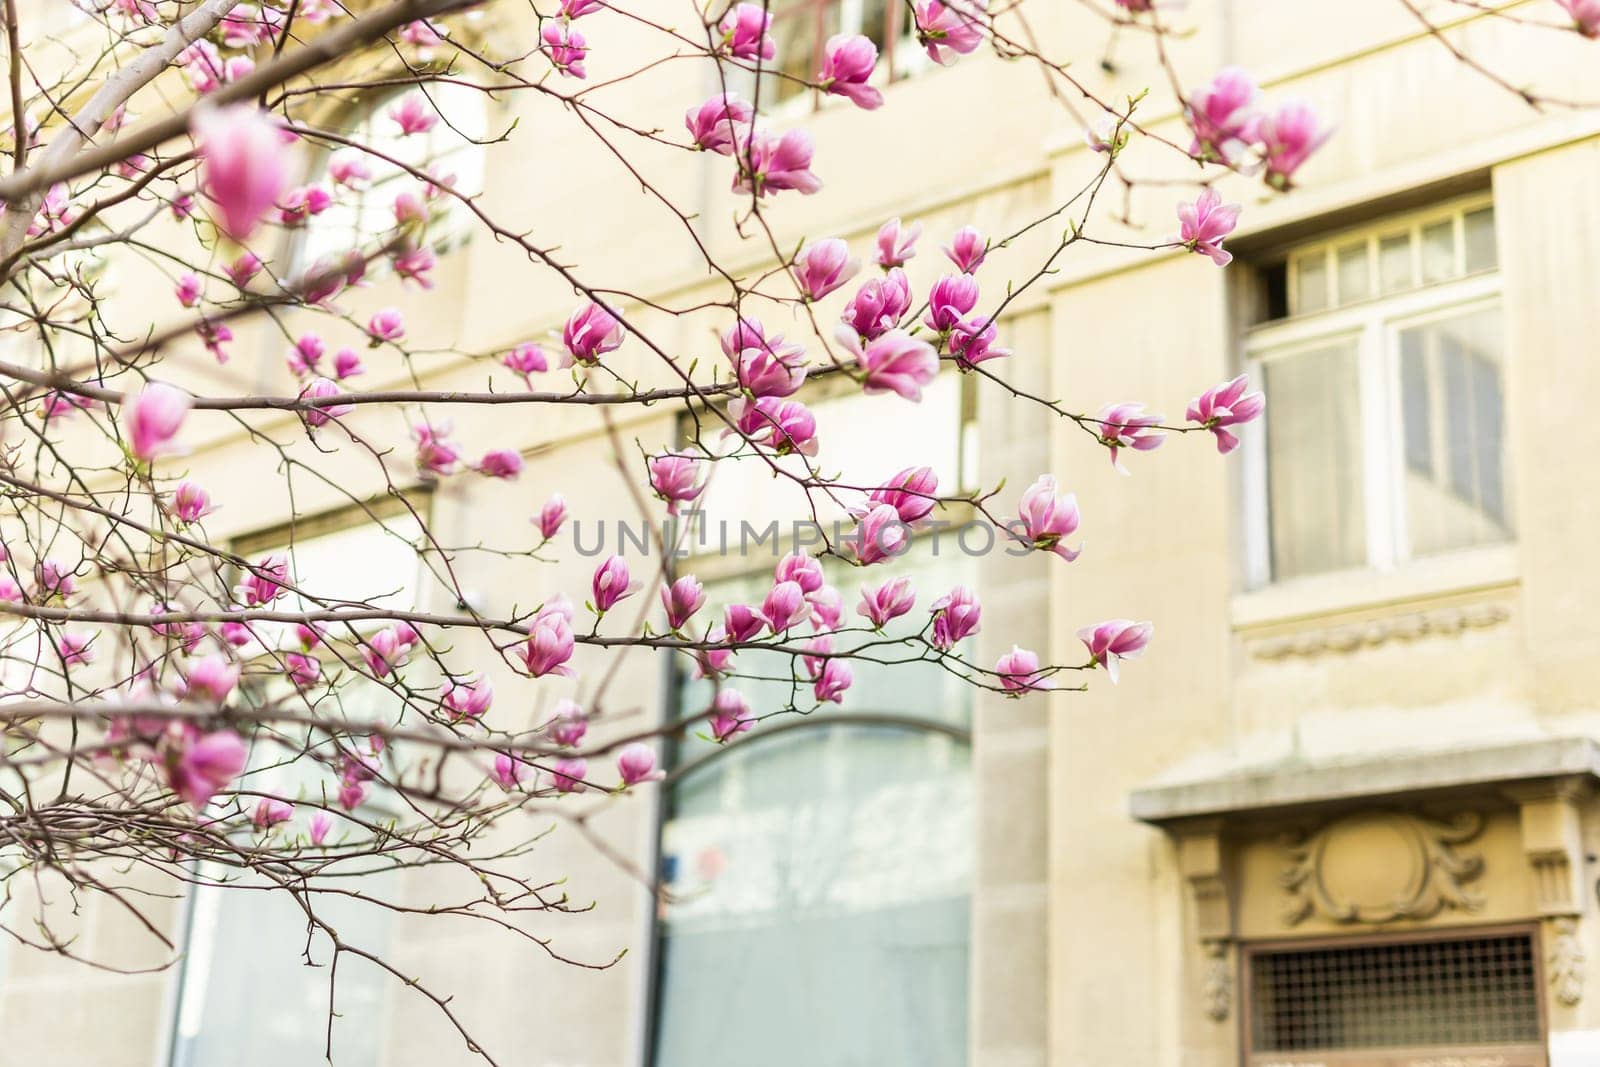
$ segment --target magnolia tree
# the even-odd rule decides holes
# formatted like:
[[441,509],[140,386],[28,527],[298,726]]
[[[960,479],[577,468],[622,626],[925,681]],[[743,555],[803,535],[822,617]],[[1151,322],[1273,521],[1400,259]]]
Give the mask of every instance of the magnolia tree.
[[[1212,188],[1222,176],[1247,176],[1284,195],[1334,126],[1297,99],[1266,99],[1244,70],[1177,71],[1165,48],[1184,12],[1137,0],[1096,12],[1125,51],[1130,37],[1163,67],[1189,130],[1176,140],[1144,125],[1140,98],[1102,99],[1032,27],[1023,0],[907,0],[906,21],[927,58],[947,66],[979,52],[1033,67],[1094,150],[1077,190],[1010,233],[931,233],[895,218],[865,250],[822,232],[785,249],[769,227],[796,197],[827,194],[808,130],[775,127],[761,95],[782,84],[886,114],[877,46],[864,35],[828,39],[819,70],[778,70],[770,4],[543,0],[503,11],[534,49],[511,55],[462,31],[468,0],[79,1],[79,17],[34,64],[18,41],[50,41],[6,3],[11,118],[0,235],[5,337],[0,415],[0,653],[5,663],[4,878],[54,876],[137,914],[145,903],[116,873],[140,865],[178,882],[231,886],[241,874],[293,897],[309,927],[417,989],[467,1034],[443,991],[412,980],[369,947],[342,939],[322,915],[328,893],[378,909],[419,910],[337,874],[441,866],[467,871],[480,893],[421,909],[478,918],[558,952],[519,923],[524,913],[566,911],[567,899],[528,871],[525,811],[559,814],[577,792],[633,794],[660,778],[660,739],[692,731],[733,746],[772,719],[850,703],[854,670],[935,666],[978,688],[1034,700],[1083,685],[1148,651],[1153,626],[1137,619],[1082,620],[1081,651],[1064,663],[1019,644],[991,663],[974,658],[972,635],[1018,624],[983,612],[981,588],[918,588],[892,564],[922,528],[953,508],[989,526],[1003,544],[1081,568],[1077,502],[1047,471],[1007,472],[1024,490],[953,491],[926,464],[873,483],[813,461],[819,441],[807,383],[825,381],[912,406],[942,369],[1073,424],[1125,472],[1184,434],[1226,456],[1264,401],[1241,377],[1187,399],[1182,419],[1165,419],[1130,400],[1087,411],[1013,385],[1007,367],[1046,355],[1003,348],[1002,316],[1077,244],[1129,243],[1095,213],[1105,188],[1135,184],[1121,161],[1136,138],[1185,162],[1193,184],[1168,188],[1166,232],[1138,248],[1189,251],[1223,268],[1240,210]],[[509,404],[535,414],[563,408],[609,432],[617,464],[673,514],[691,510],[720,465],[755,466],[848,523],[779,562],[761,596],[712,616],[701,580],[675,569],[670,543],[636,575],[620,554],[599,561],[590,582],[499,618],[475,609],[452,569],[454,554],[403,490],[421,480],[518,479],[525,459],[514,447],[469,456],[451,433],[480,406]],[[557,253],[494,218],[480,196],[392,147],[450,120],[437,103],[443,89],[504,97],[524,91],[560,101],[581,118],[673,227],[696,228],[643,164],[707,153],[735,194],[745,270],[720,262],[698,241],[721,352],[684,352],[649,325],[676,310],[630,294],[632,278],[592,276],[577,249]],[[321,478],[380,525],[404,514],[428,578],[458,610],[431,614],[341,598],[298,578],[291,554],[243,555],[208,534],[208,513],[253,491],[191,477],[195,436],[213,422],[293,476],[316,478],[320,459],[353,456],[377,489]],[[446,210],[572,292],[560,335],[454,357],[481,371],[481,391],[431,391],[411,370],[413,324],[453,313],[428,299],[441,265],[431,223]],[[708,701],[655,728],[588,735],[607,667],[576,680],[576,698],[540,704],[541,679],[570,675],[580,646],[605,660],[631,652],[671,658],[711,685]],[[604,113],[585,66],[621,32],[652,44],[610,88],[666,62],[701,65],[722,88],[704,99],[663,99],[649,128]],[[295,391],[226,393],[172,356],[202,349],[223,364],[242,325],[295,315],[287,348]],[[297,268],[277,260],[283,236],[369,193],[376,173],[388,174],[381,224]],[[168,309],[128,307],[103,298],[85,254],[175,278]],[[527,540],[502,552],[534,561],[570,556],[568,506],[559,492],[536,506]],[[612,413],[643,406],[680,411],[691,430],[678,440],[621,444]],[[329,128],[327,102],[366,90],[405,91],[361,135]],[[405,311],[350,312],[354,290],[389,272],[413,288]],[[100,966],[36,918],[0,915],[12,938]],[[1061,233],[1027,269],[996,277],[985,263],[1039,229]],[[1551,0],[1549,29],[1600,35],[1596,0]],[[764,679],[781,660],[790,698],[764,707],[740,692],[755,650]],[[409,441],[372,436],[357,415],[376,406],[404,414]],[[363,48],[393,60],[364,81],[328,65]],[[912,257],[941,258],[942,277],[918,293],[902,267]],[[298,185],[306,153],[331,153],[323,178]],[[393,693],[394,717],[363,715],[374,688]],[[286,764],[303,784],[290,794],[265,787]],[[650,387],[617,369],[625,355],[653,370]],[[381,820],[363,805],[379,789],[395,802]],[[502,705],[548,708],[531,724]],[[537,136],[513,126],[476,140]],[[360,331],[364,346],[326,340]]]

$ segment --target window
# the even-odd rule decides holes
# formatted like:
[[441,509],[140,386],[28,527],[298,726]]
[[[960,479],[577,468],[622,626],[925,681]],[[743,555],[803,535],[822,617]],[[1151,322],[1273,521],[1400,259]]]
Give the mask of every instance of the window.
[[[953,1067],[965,1064],[970,886],[974,854],[968,725],[971,689],[934,664],[875,668],[859,662],[843,710],[769,719],[720,749],[693,727],[672,758],[678,774],[665,795],[660,874],[671,896],[659,915],[653,1067],[810,1067],[814,1064],[912,1064]],[[785,706],[790,690],[788,657],[744,652],[738,669],[772,680],[731,679],[758,714]],[[708,612],[718,616],[726,603],[758,601],[770,583],[770,567],[748,578],[726,581],[708,590]],[[919,606],[961,580],[960,559],[948,556],[916,565]],[[677,686],[680,715],[706,705],[713,691],[709,682],[683,680]],[[860,573],[841,565],[830,569],[829,580],[853,594]],[[920,611],[897,621],[919,625]]]
[[772,34],[777,46],[777,57],[770,64],[774,73],[764,76],[760,92],[762,102],[781,102],[800,97],[806,90],[803,82],[814,81],[823,65],[824,48],[828,38],[837,34],[867,36],[878,46],[880,76],[894,81],[921,67],[923,54],[915,40],[909,6],[901,0],[780,0],[773,4]]
[[[336,990],[330,989],[331,944],[325,932],[312,933],[298,901],[263,876],[206,862],[196,872],[201,882],[189,897],[184,959],[172,1032],[170,1067],[198,1067],[223,1062],[240,1067],[274,1067],[278,1064],[323,1062],[331,992],[334,996],[333,1060],[342,1066],[376,1067],[380,1062],[391,976],[369,961],[347,954],[338,961]],[[383,525],[309,519],[293,539],[271,534],[235,548],[252,561],[276,550],[289,555],[292,578],[319,594],[402,608],[416,603],[421,567],[411,541],[421,532],[418,522],[395,501],[371,506]],[[335,787],[332,771],[311,759],[285,760],[303,745],[336,759],[334,745],[322,733],[292,735],[280,728],[277,741],[258,731],[242,787],[291,800],[323,800]],[[381,954],[390,947],[392,916],[386,909],[336,893],[313,895],[315,909],[347,943]],[[404,698],[387,687],[366,679],[348,679],[339,688],[336,713],[319,707],[319,715],[343,715],[354,721],[400,720]],[[373,869],[372,858],[331,859],[326,869],[330,885],[393,901],[402,888],[400,873],[392,869]],[[393,794],[374,787],[355,814],[375,822],[398,812]],[[263,699],[290,693],[290,684],[281,674],[264,681],[259,673],[250,681]],[[290,647],[286,625],[254,628],[268,647]],[[304,836],[309,812],[303,807],[274,833]],[[336,654],[319,649],[325,671],[358,654],[348,647]],[[279,602],[288,611],[302,606],[294,593]],[[346,831],[337,822],[330,840],[337,841]]]
[[[1248,951],[1248,1036],[1251,1064],[1333,1062],[1354,1067],[1404,1062],[1491,1062],[1513,1067],[1545,1064],[1537,961],[1531,933],[1513,932],[1278,949],[1262,947]],[[1298,1053],[1318,1054],[1303,1061]]]
[[[356,107],[353,119],[339,130],[341,136],[416,169],[454,180],[454,189],[468,197],[482,192],[485,175],[484,142],[488,126],[486,99],[480,89],[445,83],[430,83],[417,88],[384,95]],[[316,178],[335,194],[331,207],[307,221],[300,237],[297,260],[301,267],[373,242],[394,230],[393,203],[399,193],[424,187],[409,172],[380,158],[337,146],[322,158],[322,174]],[[434,200],[425,238],[438,251],[461,244],[471,233],[473,220],[469,211],[456,199],[445,195]],[[403,136],[388,111],[410,92],[423,92],[440,118],[431,130]],[[328,162],[340,153],[357,154],[373,175],[363,188],[337,188],[325,172]]]
[[1492,205],[1475,199],[1291,250],[1283,267],[1286,315],[1253,328],[1246,342],[1252,373],[1268,396],[1264,432],[1247,439],[1253,447],[1247,568],[1250,585],[1358,567],[1389,569],[1412,559],[1508,541],[1512,536],[1504,421],[1503,367],[1505,355]]

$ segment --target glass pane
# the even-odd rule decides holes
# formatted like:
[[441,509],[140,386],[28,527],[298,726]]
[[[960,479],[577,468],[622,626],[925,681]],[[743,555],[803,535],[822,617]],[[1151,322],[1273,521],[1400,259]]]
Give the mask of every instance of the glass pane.
[[768,66],[788,77],[780,77],[776,74],[764,74],[761,87],[762,104],[790,99],[807,91],[804,82],[814,80],[820,69],[820,43],[839,31],[839,11],[837,3],[818,4],[807,2],[792,5],[773,19],[772,32],[777,48],[777,56],[770,64],[763,62],[763,68]]
[[1364,502],[1361,469],[1361,424],[1356,344],[1353,338],[1312,351],[1270,360],[1266,365],[1268,476],[1272,570],[1276,580],[1360,565],[1365,562]]
[[1465,266],[1469,273],[1490,269],[1497,265],[1497,246],[1494,221],[1494,210],[1492,206],[1468,213],[1464,217],[1465,253]]
[[1507,510],[1501,373],[1503,338],[1499,308],[1490,308],[1402,330],[1399,334],[1402,400],[1406,445],[1404,478],[1411,553],[1417,556],[1509,539],[1512,526]]
[[1325,253],[1320,251],[1297,258],[1295,262],[1297,279],[1295,313],[1302,314],[1322,310],[1328,306],[1328,278]]
[[1430,283],[1446,280],[1456,275],[1454,219],[1448,219],[1422,228],[1422,266],[1424,283]]
[[1365,240],[1339,248],[1337,252],[1338,274],[1338,304],[1346,304],[1365,299],[1371,295],[1371,288],[1368,247]]
[[1379,263],[1381,286],[1385,294],[1404,290],[1413,287],[1411,251],[1411,241],[1409,233],[1401,233],[1381,238],[1379,245]]

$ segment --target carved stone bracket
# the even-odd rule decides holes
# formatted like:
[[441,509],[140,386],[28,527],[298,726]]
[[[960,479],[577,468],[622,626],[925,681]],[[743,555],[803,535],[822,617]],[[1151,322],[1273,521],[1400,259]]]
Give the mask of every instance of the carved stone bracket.
[[1203,821],[1186,827],[1175,835],[1180,870],[1188,888],[1194,911],[1195,932],[1204,956],[1201,995],[1207,1016],[1220,1023],[1229,1017],[1233,999],[1233,967],[1231,947],[1235,935],[1231,888],[1228,881],[1220,821]]
[[1290,861],[1280,878],[1288,897],[1283,910],[1284,923],[1294,926],[1316,913],[1339,923],[1384,923],[1399,919],[1428,919],[1445,909],[1477,911],[1484,901],[1468,885],[1483,872],[1482,857],[1457,848],[1475,839],[1485,826],[1482,815],[1469,811],[1448,819],[1434,819],[1401,812],[1367,811],[1340,817],[1312,832],[1286,841]]
[[1256,658],[1274,660],[1297,656],[1310,657],[1331,653],[1350,653],[1364,647],[1374,647],[1396,641],[1412,641],[1431,636],[1452,635],[1464,630],[1490,628],[1510,619],[1510,609],[1502,603],[1484,602],[1443,608],[1426,612],[1403,614],[1365,621],[1256,638],[1246,641],[1247,650]]
[[1579,779],[1556,779],[1506,790],[1519,805],[1522,843],[1530,868],[1536,906],[1542,918],[1547,970],[1553,996],[1561,1003],[1572,1007],[1581,1001],[1586,963],[1577,925],[1586,905],[1582,879],[1584,853],[1582,845],[1580,803],[1588,787]]

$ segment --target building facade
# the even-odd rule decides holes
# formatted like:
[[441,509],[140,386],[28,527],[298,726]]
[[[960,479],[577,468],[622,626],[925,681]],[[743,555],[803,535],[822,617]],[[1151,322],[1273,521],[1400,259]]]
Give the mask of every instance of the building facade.
[[[1088,550],[1080,562],[916,549],[906,564],[930,589],[970,579],[986,597],[975,662],[991,662],[1020,635],[1074,663],[1079,625],[1122,615],[1155,621],[1157,643],[1115,686],[1021,702],[950,686],[937,676],[861,677],[843,718],[816,729],[758,729],[720,756],[685,730],[665,788],[583,803],[606,854],[561,823],[527,860],[587,911],[533,920],[548,949],[449,917],[351,914],[345,933],[382,946],[407,974],[444,994],[499,1063],[545,1067],[918,1064],[990,1067],[1590,1067],[1600,1058],[1600,624],[1598,423],[1585,401],[1600,392],[1600,109],[1529,105],[1448,50],[1396,0],[1301,6],[1258,0],[1194,0],[1172,60],[1191,85],[1238,64],[1275,99],[1302,95],[1339,125],[1289,196],[1231,178],[1220,187],[1246,207],[1226,271],[1195,256],[1080,243],[1006,311],[1007,380],[1081,410],[1141,398],[1172,414],[1205,387],[1247,370],[1268,396],[1267,417],[1225,461],[1204,440],[1173,440],[1121,478],[1071,424],[952,375],[895,425],[867,420],[850,395],[818,399],[824,446],[896,467],[937,439],[944,483],[975,487],[1052,472],[1079,495]],[[0,1062],[169,1067],[320,1062],[329,978],[291,909],[253,894],[150,887],[179,964],[120,912],[91,906],[62,927],[132,974],[111,974],[10,945],[0,968]],[[778,117],[813,129],[825,191],[772,212],[777,243],[837,234],[862,251],[886,217],[916,218],[935,245],[964,224],[1004,235],[1051,211],[1100,169],[1075,116],[1044,92],[1037,67],[982,55],[939,69],[901,40],[881,113],[784,99]],[[437,145],[500,222],[657,302],[684,305],[715,289],[690,239],[559,105],[535,93],[460,102],[468,129],[539,131],[476,150]],[[204,424],[190,468],[203,484],[237,487],[207,526],[255,552],[294,541],[297,573],[444,611],[417,553],[349,508],[340,489],[372,477],[353,454],[316,458],[328,481],[286,479],[266,452],[221,422]],[[530,418],[511,407],[478,410],[458,429],[469,449],[512,442],[528,460],[521,481],[407,485],[448,543],[525,543],[528,517],[551,490],[567,493],[577,515],[633,514],[608,443],[586,411]],[[442,242],[439,287],[409,316],[419,347],[491,353],[560,327],[572,294],[517,247],[462,230]],[[442,1016],[392,976],[352,966],[336,988],[335,1063],[379,1067],[476,1061]],[[1507,78],[1565,98],[1600,100],[1600,45],[1446,3],[1432,11],[1450,41]],[[729,263],[757,267],[763,256],[734,233],[722,159],[643,149],[664,195],[696,209],[695,236]],[[568,551],[551,563],[462,552],[456,570],[489,611],[584,587],[593,559]],[[1096,219],[1100,237],[1147,243],[1172,236],[1174,159],[1136,140],[1120,164],[1141,180]],[[693,710],[696,687],[640,655],[617,668],[601,728],[621,733]],[[897,9],[871,0],[820,0],[782,15],[782,62],[810,67],[819,34],[856,28],[896,38]],[[191,365],[201,388],[286,390],[290,320],[241,331],[228,366]],[[604,98],[619,118],[666,127],[714,87],[704,65],[680,64]],[[1165,83],[1136,34],[1120,33],[1088,81],[1109,100]],[[709,492],[708,522],[793,518],[766,480],[733,473]],[[774,554],[722,554],[701,540],[686,565],[728,600],[769,574]],[[1079,59],[1108,35],[1101,16],[1065,3],[1032,14],[1039,40]],[[716,317],[638,313],[687,351],[715,354]],[[641,26],[596,15],[591,79],[646,38]],[[1031,230],[992,258],[994,277],[1038,267],[1061,235]],[[485,364],[445,356],[407,369],[439,389],[481,387]],[[622,435],[655,446],[680,433],[674,412],[623,415]],[[155,271],[116,277],[116,301],[168,301],[171,280]],[[389,890],[408,903],[448,898],[447,877],[415,871]],[[1138,113],[1157,133],[1186,142],[1180,116],[1156,91]],[[354,314],[415,299],[391,277],[356,296]],[[531,34],[516,10],[494,8],[461,33]],[[353,416],[379,439],[406,432],[392,412]],[[930,253],[907,266],[919,291],[938,275]],[[331,121],[357,128],[380,102],[367,99]],[[654,871],[674,892],[664,906],[646,888]],[[1523,3],[1529,18],[1560,15],[1554,4]],[[316,237],[280,253],[308,263]]]

